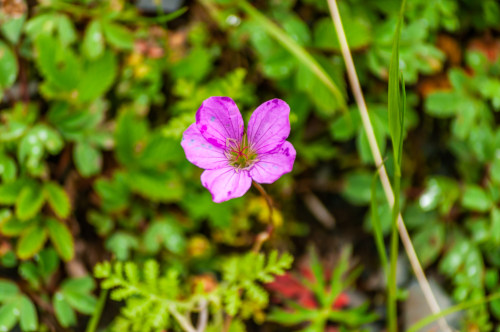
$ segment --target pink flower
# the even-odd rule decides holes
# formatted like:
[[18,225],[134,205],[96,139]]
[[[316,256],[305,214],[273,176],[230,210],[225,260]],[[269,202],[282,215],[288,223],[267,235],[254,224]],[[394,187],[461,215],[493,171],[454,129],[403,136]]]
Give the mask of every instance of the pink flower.
[[292,170],[296,152],[291,143],[286,140],[290,132],[289,114],[290,110],[288,105],[280,99],[275,99],[265,102],[256,109],[249,120],[247,132],[245,132],[243,119],[234,101],[228,97],[210,97],[203,102],[196,114],[196,121],[184,132],[181,144],[189,161],[199,167],[205,169],[201,176],[202,185],[210,191],[214,202],[218,203],[242,196],[248,191],[253,180],[259,183],[271,183]]

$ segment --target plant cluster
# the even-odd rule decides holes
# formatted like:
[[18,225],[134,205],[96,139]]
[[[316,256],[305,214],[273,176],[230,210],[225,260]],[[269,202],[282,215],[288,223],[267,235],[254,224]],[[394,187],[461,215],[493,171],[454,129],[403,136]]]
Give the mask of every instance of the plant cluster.
[[[97,331],[101,314],[111,324],[100,327],[118,331],[130,330],[243,331],[268,321],[318,332],[330,327],[359,328],[376,319],[374,302],[359,308],[331,306],[346,287],[357,288],[355,274],[348,274],[348,255],[343,255],[329,279],[315,255],[311,256],[314,281],[304,281],[318,304],[310,309],[287,298],[281,306],[272,303],[269,310],[270,289],[263,286],[292,267],[292,257],[299,258],[307,241],[321,242],[307,235],[326,231],[307,211],[306,197],[313,194],[339,221],[337,230],[341,233],[347,219],[359,228],[358,235],[371,231],[373,218],[380,221],[380,234],[389,235],[393,222],[380,185],[371,186],[375,165],[356,105],[350,101],[345,66],[326,0],[288,0],[251,3],[243,0],[211,0],[185,1],[185,7],[168,12],[162,7],[150,12],[129,0],[48,0],[33,2],[2,0],[0,4],[0,331],[59,331],[65,329]],[[462,328],[489,332],[500,319],[500,300],[484,300],[500,291],[500,192],[500,134],[497,125],[500,106],[499,5],[495,0],[408,0],[399,45],[399,67],[406,83],[407,107],[398,142],[387,116],[391,54],[401,1],[345,0],[338,4],[377,140],[390,175],[401,173],[401,209],[419,258],[425,269],[441,276],[444,287],[457,303],[479,302],[466,311]],[[243,197],[217,204],[200,182],[202,171],[188,162],[180,142],[202,102],[212,96],[230,96],[240,108],[245,124],[258,104],[278,97],[290,106],[290,143],[297,152],[292,171],[267,188],[277,208],[269,212],[266,200],[251,188]],[[255,245],[259,232],[274,227],[272,238],[262,247]],[[124,305],[117,318],[105,304],[107,295]],[[403,150],[390,152],[389,137]],[[360,244],[355,241],[353,255],[357,257]]]

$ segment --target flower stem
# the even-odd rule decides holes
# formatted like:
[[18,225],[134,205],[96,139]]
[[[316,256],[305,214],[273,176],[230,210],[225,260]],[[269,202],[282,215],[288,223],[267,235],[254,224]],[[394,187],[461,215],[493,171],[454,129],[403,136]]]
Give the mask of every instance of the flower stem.
[[252,249],[253,252],[259,252],[261,248],[263,243],[269,239],[274,229],[273,214],[273,204],[272,199],[267,193],[263,187],[257,182],[253,181],[254,186],[261,194],[265,199],[267,203],[269,211],[269,224],[267,230],[257,235],[256,241]]
[[[370,148],[376,165],[380,165],[379,176],[388,202],[391,209],[394,204],[395,197],[385,167],[382,163],[382,157],[377,143],[372,125],[369,116],[367,107],[359,81],[343,27],[336,0],[327,0],[329,5],[332,18],[340,45],[343,58],[346,66],[349,82],[361,116],[364,129],[368,139]],[[439,314],[440,308],[434,295],[417,256],[401,214],[398,214],[398,224],[397,224],[402,243],[405,248],[408,258],[420,286],[431,311],[435,314]],[[440,330],[446,332],[452,332],[445,319],[441,317],[438,322],[440,326]]]
[[400,192],[400,185],[401,179],[400,175],[396,173],[394,176],[394,204],[392,210],[392,225],[390,249],[390,268],[388,282],[388,301],[387,305],[389,326],[389,332],[395,332],[398,330],[397,317],[397,279],[396,275],[397,271],[398,245],[398,224]]
[[103,309],[107,299],[108,291],[107,289],[101,289],[101,290],[97,304],[95,309],[88,323],[86,330],[86,332],[92,332],[96,331]]

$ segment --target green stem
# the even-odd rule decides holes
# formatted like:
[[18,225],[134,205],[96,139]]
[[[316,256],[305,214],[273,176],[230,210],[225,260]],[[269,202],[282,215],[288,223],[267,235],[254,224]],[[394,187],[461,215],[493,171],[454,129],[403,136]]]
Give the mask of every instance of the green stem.
[[388,301],[387,305],[389,325],[389,332],[395,332],[398,330],[397,317],[397,280],[396,275],[397,269],[398,247],[398,230],[397,223],[398,225],[399,208],[401,175],[396,172],[394,176],[394,203],[392,213],[392,228],[391,233],[390,256],[390,268],[388,282]]
[[97,328],[103,309],[107,299],[108,291],[107,289],[101,289],[100,295],[95,309],[90,319],[86,329],[86,332],[95,332]]

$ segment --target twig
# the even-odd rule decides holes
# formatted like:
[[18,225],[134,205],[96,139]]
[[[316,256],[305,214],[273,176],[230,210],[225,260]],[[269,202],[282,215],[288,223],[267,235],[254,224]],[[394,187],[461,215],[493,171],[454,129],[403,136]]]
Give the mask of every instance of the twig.
[[[381,156],[370,120],[367,108],[353,61],[347,42],[336,0],[328,0],[329,7],[341,48],[342,54],[346,65],[349,81],[357,104],[360,112],[364,129],[368,139],[370,148],[374,158],[375,164],[380,167],[379,177],[382,183],[386,198],[391,208],[394,206],[395,197]],[[404,246],[411,265],[421,289],[432,312],[436,314],[440,312],[440,308],[418,259],[401,214],[398,214],[398,228],[402,242]],[[444,318],[440,318],[439,324],[442,331],[452,331]]]
[[201,299],[200,302],[200,311],[198,319],[197,332],[204,332],[206,328],[208,319],[208,309],[207,300],[205,299]]
[[335,217],[328,210],[321,201],[314,193],[310,192],[306,192],[303,196],[303,200],[307,207],[317,220],[324,226],[329,229],[335,228]]
[[193,327],[191,322],[186,317],[179,313],[175,307],[171,306],[169,309],[170,312],[175,318],[184,331],[189,332],[197,332],[197,330]]

